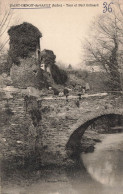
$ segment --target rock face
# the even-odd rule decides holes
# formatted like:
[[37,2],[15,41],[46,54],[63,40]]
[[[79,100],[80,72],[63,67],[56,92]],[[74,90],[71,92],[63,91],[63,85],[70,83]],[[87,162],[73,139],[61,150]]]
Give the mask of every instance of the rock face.
[[31,58],[26,58],[28,59],[21,59],[21,64],[18,66],[14,64],[13,64],[11,69],[10,71],[10,75],[13,82],[13,85],[16,87],[21,88],[34,87],[39,89],[43,89],[42,88],[47,86],[47,83],[43,74],[43,72],[39,66],[39,65],[36,64],[35,59]]

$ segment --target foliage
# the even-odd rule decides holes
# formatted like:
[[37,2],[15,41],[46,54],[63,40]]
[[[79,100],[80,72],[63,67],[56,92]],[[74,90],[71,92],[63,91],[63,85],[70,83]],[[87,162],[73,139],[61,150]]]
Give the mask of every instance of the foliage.
[[80,71],[76,71],[75,74],[78,78],[82,78],[84,81],[88,76],[88,72],[85,70],[78,70]]
[[30,110],[31,119],[32,119],[34,127],[38,126],[38,125],[42,118],[41,113],[38,109],[32,109],[34,110]]
[[34,26],[32,24],[24,22],[24,23],[19,25],[13,26],[8,30],[8,33],[10,37],[10,46],[9,55],[11,56],[13,64],[14,63],[19,63],[19,57],[24,58],[29,57],[31,52],[32,52],[36,51],[36,47],[38,43],[39,40],[42,36],[41,32]]
[[52,90],[53,88],[54,95],[58,95],[59,94],[59,90],[57,88],[53,87]]
[[7,115],[11,116],[14,115],[14,114],[10,108],[7,108],[5,111]]
[[46,49],[42,51],[41,54],[41,59],[42,63],[44,63],[46,68],[49,67],[51,72],[52,77],[55,83],[58,84],[65,84],[68,78],[67,74],[65,70],[61,69],[55,64],[55,60],[56,56],[54,55],[53,51],[49,50],[46,50]]
[[41,52],[41,59],[42,63],[44,63],[46,67],[50,66],[56,63],[55,62],[56,57],[53,52],[53,51],[45,49]]
[[70,63],[68,66],[68,69],[72,69],[72,65]]
[[56,64],[52,65],[50,69],[51,69],[51,73],[54,80],[56,84],[65,84],[68,79],[68,77],[66,71],[61,69],[56,65],[54,65]]
[[9,62],[9,60],[8,53],[5,52],[1,52],[0,57],[0,74],[5,73],[9,74],[11,66]]

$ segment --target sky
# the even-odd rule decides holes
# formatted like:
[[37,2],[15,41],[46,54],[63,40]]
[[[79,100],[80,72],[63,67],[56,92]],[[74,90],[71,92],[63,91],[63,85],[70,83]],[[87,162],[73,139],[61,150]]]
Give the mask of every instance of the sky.
[[[78,0],[74,1],[68,0],[64,1],[60,0],[44,0],[46,1],[40,0],[33,1],[27,0],[24,1],[20,0],[17,1],[15,0],[6,1],[6,5],[9,6],[9,4],[36,4],[34,3],[41,4],[51,4],[51,8],[47,9],[14,9],[13,20],[12,24],[16,25],[24,22],[28,22],[36,26],[41,31],[43,36],[41,39],[41,50],[46,49],[52,50],[56,56],[56,60],[66,64],[66,65],[71,64],[72,66],[76,66],[82,62],[82,47],[84,39],[88,36],[89,27],[94,19],[98,14],[102,14],[103,10],[103,0]],[[86,7],[82,4],[99,4],[99,6],[93,7]],[[53,4],[58,4],[63,6],[61,7],[53,7],[52,8]],[[72,4],[73,5],[77,4],[77,8],[76,6],[69,7],[68,4]],[[78,4],[81,4],[81,7],[78,7]]]

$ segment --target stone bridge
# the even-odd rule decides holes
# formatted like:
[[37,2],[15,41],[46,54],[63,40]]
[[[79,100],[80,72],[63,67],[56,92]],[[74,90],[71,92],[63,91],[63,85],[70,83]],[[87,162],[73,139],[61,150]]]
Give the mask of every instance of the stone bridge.
[[87,98],[83,96],[80,102],[75,98],[68,99],[68,103],[65,99],[59,98],[44,98],[38,99],[33,97],[25,99],[22,93],[13,94],[13,98],[9,99],[3,98],[0,104],[2,112],[1,123],[2,139],[5,139],[4,146],[3,157],[6,157],[5,150],[9,157],[14,155],[20,157],[24,155],[30,155],[30,153],[34,154],[34,152],[38,150],[38,154],[40,158],[41,165],[57,164],[61,165],[69,160],[68,150],[72,149],[76,145],[80,142],[82,136],[87,128],[96,120],[106,115],[123,115],[123,109],[122,96],[114,96],[110,95],[100,96],[91,96]]

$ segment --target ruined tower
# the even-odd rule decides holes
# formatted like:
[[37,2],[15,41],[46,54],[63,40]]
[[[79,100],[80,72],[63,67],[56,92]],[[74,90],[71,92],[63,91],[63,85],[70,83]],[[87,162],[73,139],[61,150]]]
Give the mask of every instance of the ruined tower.
[[40,51],[40,39],[42,36],[41,32],[38,29],[38,28],[29,23],[25,22],[19,25],[13,26],[8,30],[8,35],[9,33],[10,40],[9,45],[10,43],[9,53],[11,64],[10,75],[14,86],[20,88],[34,87],[40,89],[41,89],[46,86],[46,81],[43,75],[43,73],[40,67],[41,60]]
[[16,64],[20,62],[20,58],[21,59],[29,57],[32,57],[36,59],[38,60],[36,61],[40,61],[40,39],[42,36],[41,32],[38,29],[38,28],[29,23],[25,22],[19,25],[13,26],[8,30],[8,35],[9,33],[10,40],[9,44],[10,44],[9,52],[12,59],[12,63],[16,63]]

